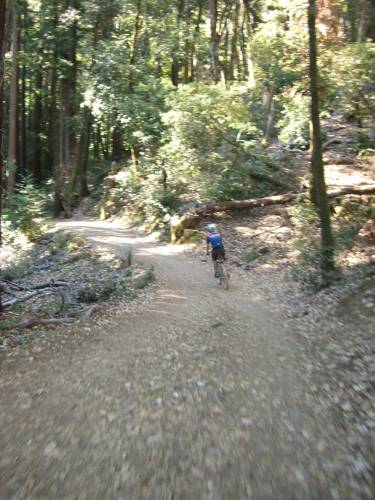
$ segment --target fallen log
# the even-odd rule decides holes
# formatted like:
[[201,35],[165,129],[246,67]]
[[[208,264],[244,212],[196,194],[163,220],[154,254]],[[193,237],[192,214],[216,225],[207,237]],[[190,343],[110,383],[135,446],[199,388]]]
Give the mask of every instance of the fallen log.
[[353,142],[354,141],[350,139],[346,139],[338,137],[333,137],[335,138],[332,138],[323,143],[322,148],[323,151],[326,151],[328,147],[329,146],[333,144],[343,144],[341,143],[349,144]]
[[[193,210],[188,216],[189,217],[196,215],[200,216],[217,212],[260,207],[278,204],[284,204],[296,200],[303,200],[308,199],[310,193],[306,192],[301,193],[288,193],[266,197],[246,200],[236,200],[218,203],[209,203]],[[375,184],[367,185],[339,188],[341,189],[329,189],[326,195],[330,198],[334,198],[350,194],[364,195],[369,194],[375,194]]]
[[[170,222],[171,242],[175,243],[182,238],[184,229],[190,228],[197,225],[200,217],[214,213],[245,209],[251,209],[280,204],[286,204],[295,201],[301,201],[309,198],[309,192],[301,193],[288,193],[260,198],[241,200],[235,200],[223,202],[217,202],[209,203],[194,209],[190,212],[185,214],[180,217],[176,215],[172,217]],[[370,185],[361,185],[328,190],[327,193],[328,198],[335,198],[347,195],[362,195],[375,194],[375,184]]]
[[44,325],[48,325],[61,324],[72,323],[77,319],[66,317],[60,318],[29,318],[21,322],[14,325],[11,325],[5,329],[17,329],[30,328],[39,325],[39,324]]

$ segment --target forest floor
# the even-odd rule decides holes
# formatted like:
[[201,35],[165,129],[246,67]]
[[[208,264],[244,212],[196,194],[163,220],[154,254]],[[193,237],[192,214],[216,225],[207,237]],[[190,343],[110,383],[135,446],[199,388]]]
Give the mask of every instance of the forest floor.
[[236,251],[258,239],[252,237],[269,217],[266,229],[281,223],[282,214],[273,210],[221,219],[226,237],[231,275],[230,291],[220,289],[212,275],[211,262],[202,262],[200,250],[156,242],[133,229],[127,229],[119,222],[75,219],[58,223],[58,227],[78,232],[93,244],[117,253],[131,248],[136,260],[155,268],[158,284],[137,301],[110,307],[92,320],[58,328],[28,344],[0,354],[1,381],[0,432],[1,451],[0,462],[1,499],[199,499],[356,499],[371,498],[374,490],[374,447],[375,423],[374,400],[374,274],[318,294],[302,293],[296,282],[284,280],[288,257],[282,245],[291,237],[287,226],[264,234],[258,258],[244,264]]
[[[320,292],[301,288],[301,277],[309,276],[291,242],[295,235],[286,206],[230,214],[218,214],[215,219],[224,234],[232,283],[228,292],[219,288],[204,254],[204,245],[166,245],[118,221],[98,221],[77,215],[74,219],[58,222],[55,228],[78,233],[100,254],[133,255],[143,268],[153,267],[158,281],[132,301],[109,301],[92,319],[52,329],[34,328],[33,341],[0,351],[1,392],[0,401],[0,500],[169,499],[355,499],[374,498],[375,386],[375,282],[373,241],[364,235],[338,258],[344,270],[341,281]],[[367,160],[356,164],[341,162],[327,152],[327,184],[340,186],[372,182],[371,165]],[[96,272],[91,261],[79,259],[79,274]]]

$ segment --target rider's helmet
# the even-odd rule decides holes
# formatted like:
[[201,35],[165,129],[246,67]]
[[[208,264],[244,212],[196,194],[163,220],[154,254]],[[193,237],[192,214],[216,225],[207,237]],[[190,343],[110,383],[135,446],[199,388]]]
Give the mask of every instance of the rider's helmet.
[[214,224],[208,224],[207,227],[207,231],[210,233],[215,233],[216,231],[216,225]]

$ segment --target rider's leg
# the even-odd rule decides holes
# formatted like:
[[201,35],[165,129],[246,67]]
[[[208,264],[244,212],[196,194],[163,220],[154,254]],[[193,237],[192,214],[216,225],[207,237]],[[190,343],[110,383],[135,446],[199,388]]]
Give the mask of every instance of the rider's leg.
[[219,277],[219,269],[218,265],[217,260],[214,260],[214,269],[215,277]]
[[217,262],[217,254],[214,250],[212,256],[213,259],[214,271],[214,273],[215,277],[218,278],[220,276],[218,263]]

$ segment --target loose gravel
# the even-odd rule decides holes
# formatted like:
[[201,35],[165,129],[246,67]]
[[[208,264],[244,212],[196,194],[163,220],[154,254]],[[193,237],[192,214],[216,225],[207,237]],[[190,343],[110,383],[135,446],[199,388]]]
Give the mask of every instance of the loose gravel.
[[[372,395],[367,389],[370,358],[366,346],[361,352],[354,343],[348,353],[348,341],[340,337],[342,329],[327,330],[325,324],[289,303],[290,291],[282,301],[277,274],[270,267],[249,272],[232,266],[230,291],[220,289],[212,275],[211,265],[185,253],[185,248],[156,243],[114,223],[77,220],[61,224],[113,251],[131,248],[136,258],[155,268],[159,284],[134,303],[102,314],[93,321],[54,330],[53,335],[42,333],[31,343],[0,355],[1,382],[0,431],[0,499],[69,499],[73,500],[116,499],[359,499],[372,498],[374,488],[373,467],[374,419]],[[342,377],[353,366],[358,367],[356,386],[348,386],[352,376]],[[365,392],[364,403],[358,407],[358,401]],[[341,321],[343,328],[347,320],[343,314]],[[363,328],[363,340],[370,331]]]

